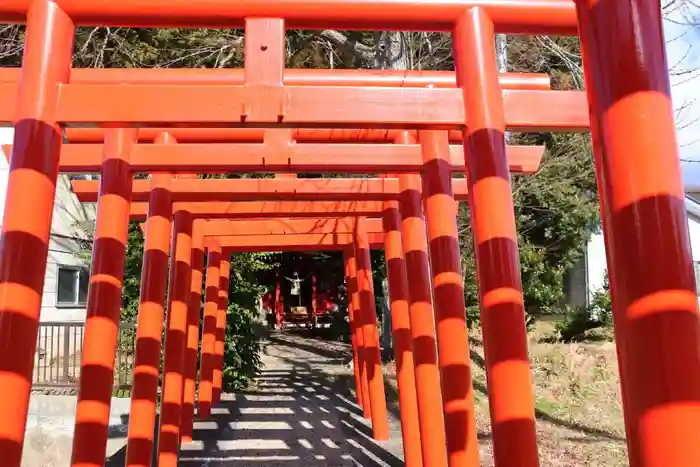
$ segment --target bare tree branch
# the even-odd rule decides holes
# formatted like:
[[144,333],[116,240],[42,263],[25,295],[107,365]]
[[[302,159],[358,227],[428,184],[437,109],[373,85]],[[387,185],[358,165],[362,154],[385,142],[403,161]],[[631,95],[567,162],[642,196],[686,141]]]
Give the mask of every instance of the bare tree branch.
[[357,41],[351,39],[339,32],[334,30],[323,30],[319,35],[323,38],[344,49],[355,56],[359,59],[365,61],[370,61],[374,60],[375,52],[374,48],[368,46]]

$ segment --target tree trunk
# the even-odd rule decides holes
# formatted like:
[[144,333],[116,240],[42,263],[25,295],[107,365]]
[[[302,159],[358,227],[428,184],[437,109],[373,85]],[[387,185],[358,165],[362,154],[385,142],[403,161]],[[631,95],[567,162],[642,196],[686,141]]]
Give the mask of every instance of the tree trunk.
[[[377,32],[374,66],[378,69],[405,70],[409,69],[408,42],[408,36],[406,33],[393,31]],[[383,292],[385,296],[382,302],[384,310],[383,317],[381,324],[381,343],[382,347],[387,354],[391,355],[393,350],[390,301],[388,295],[388,287],[383,283]]]
[[379,69],[406,70],[410,68],[409,64],[408,47],[408,38],[406,33],[393,31],[377,32],[375,56],[375,68]]

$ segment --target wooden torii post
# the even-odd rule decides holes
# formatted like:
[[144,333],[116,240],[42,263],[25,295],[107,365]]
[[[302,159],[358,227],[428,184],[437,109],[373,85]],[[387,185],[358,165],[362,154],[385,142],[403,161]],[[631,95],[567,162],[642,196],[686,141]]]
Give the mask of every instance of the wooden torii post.
[[[685,427],[699,424],[700,378],[687,376],[700,374],[700,321],[690,251],[658,1],[642,7],[635,2],[549,0],[535,3],[494,0],[334,0],[246,1],[192,0],[162,7],[162,0],[124,0],[117,2],[87,2],[83,0],[4,0],[0,6],[0,21],[28,23],[20,84],[0,85],[0,101],[17,101],[11,114],[16,130],[0,248],[0,332],[5,344],[0,351],[0,386],[7,396],[0,399],[0,457],[8,467],[20,466],[55,185],[60,159],[60,128],[73,125],[122,126],[108,130],[104,142],[111,150],[104,163],[100,208],[118,216],[114,225],[99,216],[90,293],[118,296],[123,260],[123,219],[127,219],[131,180],[126,154],[140,136],[133,126],[168,127],[324,128],[464,131],[471,220],[475,243],[496,466],[537,467],[538,460],[514,217],[504,138],[505,130],[542,131],[557,130],[592,131],[618,343],[623,400],[631,467],[681,467],[700,464],[700,434]],[[145,27],[246,27],[244,82],[236,85],[71,84],[70,66],[76,25]],[[377,28],[452,31],[457,88],[359,87],[291,84],[284,79],[286,28],[372,29]],[[502,89],[497,75],[493,33],[581,35],[587,94]],[[111,372],[113,353],[86,336],[82,376],[95,382],[80,393],[72,465],[97,466],[103,464],[107,432],[104,420],[109,407],[100,391]],[[438,243],[454,245],[450,178],[441,171],[425,195],[432,267],[441,291],[457,289],[453,247],[437,248]],[[426,465],[475,465],[475,444],[453,420],[470,418],[470,405],[445,405],[447,439],[422,441]],[[110,299],[107,308],[89,308],[91,320],[105,342],[113,342],[115,307]],[[442,316],[437,307],[439,358],[455,358],[464,341],[442,346],[440,328],[458,316]],[[466,367],[459,361],[449,376],[459,383]],[[638,281],[628,279],[651,263],[655,267]],[[175,465],[176,454],[159,465]],[[449,160],[443,147],[439,160]]]

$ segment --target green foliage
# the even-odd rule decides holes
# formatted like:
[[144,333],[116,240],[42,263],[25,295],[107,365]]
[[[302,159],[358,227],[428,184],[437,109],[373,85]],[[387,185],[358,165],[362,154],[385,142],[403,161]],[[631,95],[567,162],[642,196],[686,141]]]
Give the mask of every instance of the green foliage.
[[590,304],[588,308],[575,307],[566,307],[564,311],[565,313],[563,320],[557,323],[556,327],[557,339],[561,341],[567,342],[583,340],[587,337],[587,333],[591,330],[598,328],[610,330],[613,324],[612,319],[612,309],[607,272],[606,272],[602,288],[594,293]]
[[[141,273],[143,260],[144,242],[144,237],[140,227],[139,222],[129,222],[122,291],[122,301],[121,322],[135,322],[138,313],[141,281]],[[75,256],[89,263],[91,262],[94,230],[95,225],[94,221],[85,226],[74,226],[81,229],[80,236],[82,239],[80,242],[80,250],[74,254]]]
[[264,326],[261,322],[257,310],[257,299],[267,288],[256,279],[260,272],[269,270],[273,268],[274,253],[238,253],[232,255],[230,260],[229,305],[227,312],[227,321],[225,338],[223,380],[224,389],[228,391],[234,391],[246,388],[254,377],[259,373],[261,366],[261,342]]
[[[590,236],[598,227],[599,211],[591,149],[588,137],[581,135],[530,136],[512,135],[511,143],[546,144],[547,150],[539,171],[535,176],[514,176],[512,181],[513,187],[515,216],[518,235],[520,268],[526,311],[530,313],[555,313],[564,299],[564,283],[566,274],[581,257]],[[467,305],[467,315],[470,326],[479,321],[473,238],[469,226],[470,215],[467,205],[461,205],[459,220],[461,236],[463,272],[465,277],[465,298]]]
[[525,289],[525,305],[540,312],[553,312],[563,300],[565,275],[581,257],[592,233],[598,228],[599,210],[590,142],[589,137],[582,135],[552,135],[545,138],[523,137],[517,138],[517,142],[545,143],[548,151],[536,176],[522,176],[513,178],[514,200],[521,253],[521,273]]
[[259,282],[258,276],[261,271],[268,271],[274,269],[273,260],[275,253],[239,253],[231,255],[231,260],[229,302],[248,309],[255,309],[258,297],[264,293],[266,289],[266,285]]
[[591,310],[603,327],[612,327],[613,323],[612,316],[612,307],[609,286],[609,280],[607,270],[606,270],[603,283],[602,288],[594,293],[591,302]]
[[564,318],[555,325],[556,334],[557,340],[564,342],[580,341],[584,339],[587,330],[597,327],[597,323],[592,320],[588,309],[581,307],[574,307],[568,306],[564,308]]
[[259,321],[255,310],[248,307],[242,307],[233,302],[227,310],[227,319],[224,354],[223,386],[225,391],[237,391],[247,388],[254,377],[258,375],[261,369],[261,346],[260,342],[262,325]]
[[124,276],[122,291],[122,304],[121,321],[135,322],[138,312],[141,281],[141,273],[143,260],[144,242],[143,234],[139,226],[139,222],[131,222],[129,226]]

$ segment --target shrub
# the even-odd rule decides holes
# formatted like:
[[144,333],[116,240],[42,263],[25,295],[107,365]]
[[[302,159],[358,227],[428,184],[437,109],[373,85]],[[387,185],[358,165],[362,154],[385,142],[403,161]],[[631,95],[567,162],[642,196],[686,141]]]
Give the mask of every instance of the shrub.
[[565,318],[556,325],[557,339],[566,342],[586,340],[590,337],[589,331],[593,329],[599,328],[604,331],[601,335],[605,337],[607,330],[611,329],[613,324],[611,298],[610,296],[608,275],[606,270],[602,287],[593,294],[588,308],[572,307],[567,306],[564,312]]
[[597,327],[597,322],[591,319],[590,313],[588,309],[580,307],[567,306],[564,311],[564,318],[556,324],[557,339],[566,342],[579,341],[584,340],[586,332],[590,329]]
[[607,327],[612,327],[612,309],[608,275],[606,271],[602,288],[594,293],[591,302],[591,313],[602,326]]
[[261,358],[261,348],[262,326],[255,311],[232,303],[228,308],[224,354],[223,385],[225,391],[231,392],[246,389],[250,383],[259,373],[262,365]]

